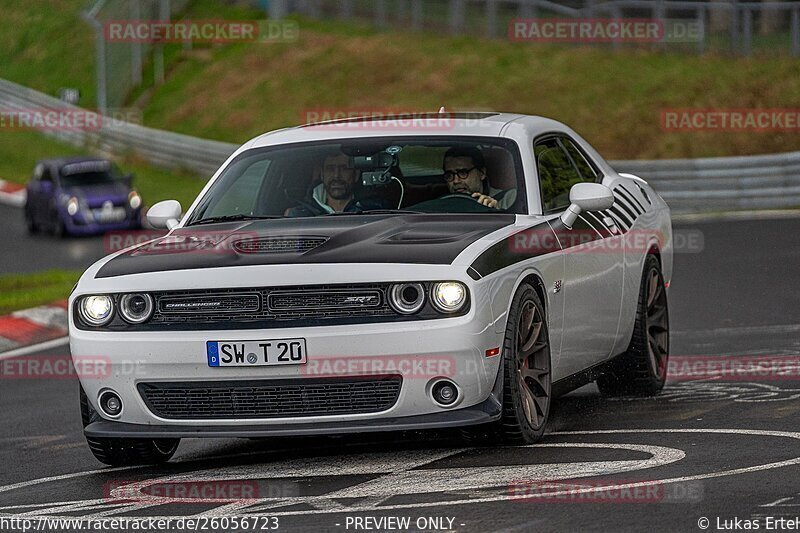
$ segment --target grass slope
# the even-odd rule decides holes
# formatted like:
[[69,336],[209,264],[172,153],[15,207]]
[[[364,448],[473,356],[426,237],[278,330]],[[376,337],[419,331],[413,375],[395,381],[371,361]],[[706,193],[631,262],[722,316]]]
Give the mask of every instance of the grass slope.
[[395,109],[434,110],[445,104],[448,109],[501,110],[549,116],[573,126],[609,158],[691,157],[779,152],[800,149],[800,136],[795,132],[665,132],[661,126],[661,110],[677,108],[794,108],[800,107],[800,61],[785,57],[761,56],[749,59],[710,55],[698,56],[631,50],[611,51],[594,48],[568,48],[472,38],[455,38],[429,34],[379,33],[340,24],[303,21],[298,43],[264,44],[237,44],[196,50],[180,55],[165,84],[155,91],[144,113],[148,125],[221,140],[243,141],[265,131],[303,122],[308,109]]
[[[367,27],[328,20],[323,22],[300,20],[300,40],[294,43],[202,45],[184,51],[179,44],[166,45],[168,81],[156,89],[142,88],[131,97],[144,106],[145,124],[203,137],[240,142],[265,131],[304,122],[307,110],[330,109],[362,110],[385,109],[437,110],[443,104],[449,109],[501,110],[550,116],[572,125],[609,158],[688,157],[769,153],[800,149],[798,132],[663,132],[660,112],[673,108],[800,108],[800,62],[781,53],[759,52],[752,58],[626,49],[590,48],[519,43],[475,37],[450,37],[444,31],[415,33],[392,30],[378,33]],[[5,0],[6,28],[0,35],[0,75],[52,94],[61,86],[79,87],[83,93],[82,106],[94,105],[94,50],[90,28],[78,15],[86,0]],[[192,0],[184,16],[190,19],[224,19],[249,20],[263,18],[263,10],[212,0]],[[152,80],[151,64],[147,66],[144,80]]]
[[0,316],[4,315],[17,310],[30,308],[45,304],[68,297],[72,288],[81,275],[81,271],[50,270],[42,272],[29,274],[20,274],[0,275]]

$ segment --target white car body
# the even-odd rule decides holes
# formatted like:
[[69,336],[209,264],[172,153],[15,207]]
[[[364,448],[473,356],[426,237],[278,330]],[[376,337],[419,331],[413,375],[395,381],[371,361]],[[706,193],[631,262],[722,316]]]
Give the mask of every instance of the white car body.
[[[81,384],[92,407],[98,411],[98,396],[107,389],[117,392],[124,407],[117,417],[104,415],[84,429],[91,437],[186,437],[291,435],[460,426],[487,423],[500,417],[497,381],[501,357],[486,352],[502,345],[511,300],[523,280],[536,284],[545,305],[549,330],[554,392],[565,392],[592,380],[608,361],[626,350],[632,335],[644,261],[649,252],[658,254],[667,288],[672,274],[672,234],[669,207],[643,179],[617,173],[587,142],[566,125],[544,118],[512,114],[496,114],[477,119],[453,117],[445,135],[506,138],[517,144],[525,176],[528,214],[510,215],[507,223],[473,240],[446,260],[319,262],[296,264],[269,264],[124,272],[118,275],[100,275],[107,266],[130,250],[120,251],[95,263],[84,273],[70,297],[70,347],[74,359],[101,358],[111,366],[102,376],[81,376]],[[172,331],[100,331],[77,326],[75,304],[84,295],[172,291],[213,291],[225,289],[452,280],[466,284],[471,305],[465,315],[431,320],[306,326]],[[207,364],[206,343],[211,340],[252,340],[306,338],[309,363],[316,358],[387,358],[387,364],[431,358],[444,364],[438,368],[460,389],[457,402],[446,407],[432,400],[430,390],[437,376],[409,366],[398,369],[403,378],[398,397],[388,409],[372,412],[254,418],[166,418],[151,411],[137,388],[141,383],[276,380],[311,380],[307,365],[214,368]],[[555,234],[560,229],[560,213],[543,214],[533,143],[538,137],[556,133],[572,139],[602,174],[602,183],[616,193],[616,210],[634,211],[633,222],[607,212],[619,228],[602,227],[603,216],[581,213],[579,223],[591,226],[595,241],[545,253],[509,255],[509,246],[526,230]],[[302,142],[387,135],[421,135],[419,128],[373,127],[332,128],[312,125],[280,130],[257,137],[241,146],[212,178],[171,234],[179,233],[205,194],[230,162],[251,149]]]

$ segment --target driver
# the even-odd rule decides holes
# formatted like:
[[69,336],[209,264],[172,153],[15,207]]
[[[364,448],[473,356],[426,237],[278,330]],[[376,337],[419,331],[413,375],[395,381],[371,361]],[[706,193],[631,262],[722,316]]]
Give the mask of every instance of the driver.
[[323,159],[321,183],[312,190],[310,198],[303,199],[299,205],[286,210],[285,215],[292,217],[313,216],[341,212],[355,212],[372,209],[380,209],[384,206],[374,200],[354,200],[354,190],[359,173],[357,169],[350,167],[348,155],[338,152],[327,156]]
[[445,153],[443,165],[444,177],[447,183],[450,194],[465,194],[474,198],[481,204],[491,208],[500,209],[508,209],[513,205],[516,199],[516,189],[503,190],[492,188],[487,179],[485,158],[478,148],[470,146],[457,146],[451,148]]

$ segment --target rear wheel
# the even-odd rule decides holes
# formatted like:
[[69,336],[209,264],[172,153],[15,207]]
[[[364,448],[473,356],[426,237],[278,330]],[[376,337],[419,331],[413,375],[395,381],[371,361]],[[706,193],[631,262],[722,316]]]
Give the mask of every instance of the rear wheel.
[[[105,464],[112,466],[143,465],[159,464],[168,461],[176,451],[181,439],[140,439],[118,438],[100,438],[86,437],[89,447],[96,459]],[[100,419],[99,415],[90,404],[82,386],[80,392],[80,403],[82,422],[84,428],[90,423]]]
[[510,310],[502,354],[503,389],[502,414],[501,419],[488,425],[464,430],[464,436],[471,442],[491,441],[512,444],[529,444],[542,439],[550,410],[551,396],[551,368],[549,338],[546,318],[541,300],[532,286],[523,283],[515,296]]
[[663,389],[666,380],[669,351],[669,325],[667,295],[659,261],[654,255],[649,254],[645,260],[633,334],[627,351],[615,360],[607,373],[597,379],[597,386],[603,394],[611,396],[631,395],[636,396],[648,396],[655,395]]

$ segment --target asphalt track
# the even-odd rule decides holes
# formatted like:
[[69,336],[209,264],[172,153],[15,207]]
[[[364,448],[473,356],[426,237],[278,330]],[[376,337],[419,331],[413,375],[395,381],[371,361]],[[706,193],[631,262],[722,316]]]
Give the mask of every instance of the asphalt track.
[[[710,531],[758,520],[761,530],[769,529],[768,519],[795,519],[800,513],[800,372],[795,364],[785,376],[774,372],[693,379],[673,378],[660,396],[653,399],[607,399],[589,385],[555,402],[547,436],[539,446],[471,449],[447,432],[272,440],[186,440],[170,463],[159,468],[108,469],[93,460],[80,431],[76,379],[0,379],[0,519],[49,516],[97,518],[121,516],[246,516],[261,520],[258,530],[275,522],[285,531],[575,531],[701,531],[707,517]],[[800,354],[800,218],[773,220],[708,222],[678,225],[676,229],[702,232],[703,251],[677,254],[670,294],[672,356],[697,361],[751,360],[755,357],[773,357],[786,362]],[[28,240],[10,224],[1,262],[3,272],[30,270],[29,260],[37,258],[55,266],[86,266],[103,251],[101,239],[80,239],[89,251],[82,257],[58,257],[76,243],[54,241],[46,236]],[[255,490],[256,499],[234,503],[185,499],[168,501],[152,496],[200,486]],[[66,345],[21,357],[68,357]],[[410,519],[408,527],[379,519]],[[9,209],[1,208],[0,223],[4,225]]]
[[32,272],[53,269],[78,270],[85,269],[95,260],[105,256],[103,237],[83,237],[58,239],[46,234],[27,235],[22,209],[8,206],[0,205],[0,231],[2,231],[2,246],[0,246],[0,273]]

